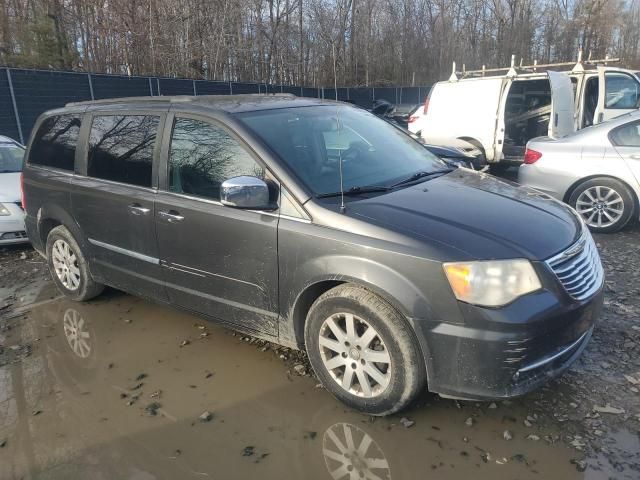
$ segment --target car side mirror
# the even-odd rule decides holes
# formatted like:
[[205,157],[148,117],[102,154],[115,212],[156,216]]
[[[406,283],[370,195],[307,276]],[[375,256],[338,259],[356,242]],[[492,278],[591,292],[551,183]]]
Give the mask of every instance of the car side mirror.
[[277,206],[270,202],[269,188],[266,182],[260,178],[249,176],[239,176],[225,180],[220,187],[220,195],[221,203],[226,206],[243,209],[272,210]]

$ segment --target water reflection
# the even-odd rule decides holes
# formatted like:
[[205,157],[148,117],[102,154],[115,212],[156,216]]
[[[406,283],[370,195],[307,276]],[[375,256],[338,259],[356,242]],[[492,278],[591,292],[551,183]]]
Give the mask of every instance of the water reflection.
[[63,318],[63,326],[66,339],[74,354],[81,358],[87,358],[91,353],[91,336],[89,331],[87,331],[84,320],[78,311],[72,308],[68,308],[64,313]]
[[[461,411],[453,402],[430,399],[427,404],[404,413],[416,422],[410,429],[401,425],[397,417],[374,419],[346,409],[310,378],[293,376],[277,352],[261,349],[201,319],[115,292],[85,305],[62,300],[36,307],[16,325],[15,342],[33,343],[33,354],[20,362],[0,368],[0,440],[9,439],[5,447],[0,449],[0,478],[134,478],[169,479],[184,478],[346,480],[395,480],[419,478],[426,469],[440,479],[455,479],[475,475],[478,479],[509,478],[576,478],[576,473],[563,449],[541,442],[532,443],[506,416],[522,416],[526,412],[491,410],[484,414],[473,406]],[[501,437],[505,427],[513,431],[515,439],[506,443]],[[479,419],[474,428],[465,427],[465,419],[473,414]],[[197,419],[206,410],[214,416],[208,423]],[[514,460],[525,451],[527,464]],[[480,457],[488,451],[492,455],[487,463]],[[149,404],[160,404],[150,416]]]
[[372,436],[360,428],[350,423],[336,423],[325,431],[323,437],[323,453],[326,466],[329,473],[334,480],[351,479],[379,480],[392,479],[389,464],[382,450]]

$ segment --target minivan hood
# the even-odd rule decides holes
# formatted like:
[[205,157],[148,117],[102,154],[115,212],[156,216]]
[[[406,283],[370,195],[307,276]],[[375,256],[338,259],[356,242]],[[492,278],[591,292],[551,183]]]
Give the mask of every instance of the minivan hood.
[[13,202],[19,202],[21,197],[20,184],[20,172],[13,172],[11,173],[0,173],[0,201]]
[[365,200],[350,202],[346,210],[348,215],[406,234],[413,238],[440,244],[449,255],[461,260],[484,259],[526,258],[532,260],[544,260],[565,249],[576,240],[581,230],[581,226],[575,214],[565,205],[538,191],[484,174],[464,169],[460,169],[434,179]]

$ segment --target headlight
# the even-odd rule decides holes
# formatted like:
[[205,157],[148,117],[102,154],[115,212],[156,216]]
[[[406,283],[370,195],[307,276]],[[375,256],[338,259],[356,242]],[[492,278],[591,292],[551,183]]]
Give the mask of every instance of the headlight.
[[11,213],[1,202],[0,204],[0,216],[7,216],[11,215]]
[[541,283],[533,267],[529,261],[524,259],[510,260],[482,261],[471,262],[445,263],[443,265],[448,280],[457,299],[472,304],[491,307],[504,306],[519,297],[528,293],[533,292],[541,288]]

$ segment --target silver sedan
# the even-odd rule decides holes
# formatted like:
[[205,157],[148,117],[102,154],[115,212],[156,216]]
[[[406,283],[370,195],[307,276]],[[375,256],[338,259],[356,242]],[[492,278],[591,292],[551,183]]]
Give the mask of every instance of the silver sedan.
[[638,219],[640,211],[640,112],[637,111],[580,131],[564,138],[555,140],[547,137],[535,138],[528,143],[524,163],[519,169],[518,178],[521,184],[535,188],[571,205],[582,217],[593,232],[611,232],[618,231],[630,222]]

